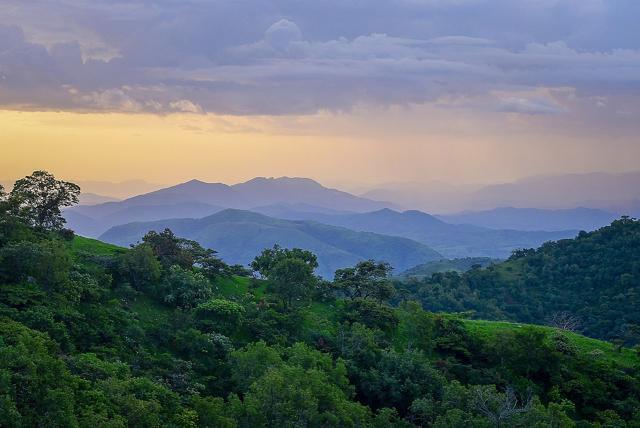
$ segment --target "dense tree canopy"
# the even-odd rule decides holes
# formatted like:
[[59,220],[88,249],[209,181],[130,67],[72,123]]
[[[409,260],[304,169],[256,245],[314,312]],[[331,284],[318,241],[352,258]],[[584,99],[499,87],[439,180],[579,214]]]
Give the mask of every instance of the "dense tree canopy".
[[582,232],[577,238],[547,243],[535,250],[531,249],[518,251],[506,262],[492,265],[483,269],[475,268],[463,274],[452,272],[435,274],[428,278],[404,281],[396,284],[405,298],[419,299],[427,310],[450,312],[473,311],[475,317],[486,319],[507,319],[524,322],[554,324],[561,318],[570,318],[573,328],[593,337],[622,340],[629,344],[640,342],[640,337],[635,337],[636,326],[640,324],[640,232],[640,221],[628,218],[623,218],[599,230],[590,233]]

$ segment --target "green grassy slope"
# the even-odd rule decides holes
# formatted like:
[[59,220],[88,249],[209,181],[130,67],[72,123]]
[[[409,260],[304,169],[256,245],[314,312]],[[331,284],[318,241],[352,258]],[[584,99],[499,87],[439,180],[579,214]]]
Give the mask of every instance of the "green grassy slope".
[[[637,352],[571,333],[559,336],[554,329],[506,322],[468,320],[457,314],[425,313],[418,304],[406,302],[396,308],[363,306],[365,312],[354,312],[353,303],[321,292],[286,309],[266,281],[244,277],[203,277],[201,268],[191,265],[187,271],[168,267],[163,276],[135,285],[126,261],[145,254],[79,236],[70,241],[51,240],[60,253],[49,257],[45,243],[9,247],[8,255],[17,250],[42,256],[31,264],[47,268],[34,271],[35,278],[0,280],[0,371],[10,386],[2,391],[23,419],[17,426],[38,426],[47,411],[58,416],[51,426],[104,426],[101,422],[117,416],[122,423],[115,426],[268,426],[257,422],[263,411],[247,419],[254,403],[264,403],[259,387],[270,394],[281,378],[284,394],[274,399],[289,406],[289,392],[309,394],[305,404],[330,396],[354,407],[365,405],[369,420],[382,407],[394,407],[407,421],[422,413],[409,406],[427,403],[427,389],[433,388],[439,426],[473,426],[446,424],[445,419],[462,411],[481,422],[483,416],[464,403],[449,412],[444,395],[463,391],[470,395],[477,385],[502,388],[512,385],[522,389],[531,386],[540,401],[535,412],[553,412],[558,399],[570,398],[576,406],[575,420],[597,420],[601,411],[615,408],[626,421],[635,418],[631,408],[639,403],[636,388],[640,363]],[[210,292],[205,303],[178,306],[170,293],[193,293],[204,287]],[[364,423],[357,426],[411,427],[380,420],[376,424]],[[42,392],[57,389],[54,401]],[[143,265],[149,274],[154,264],[147,260]],[[311,426],[350,426],[342,422]],[[330,376],[308,364],[330,370]],[[258,372],[266,360],[265,373]],[[27,365],[36,368],[25,373]],[[285,422],[277,426],[296,426]]]
[[109,256],[116,255],[127,250],[122,247],[97,240],[76,235],[69,243],[69,247],[73,255],[78,255],[82,253],[89,253],[100,256]]
[[[574,333],[565,332],[574,346],[583,354],[590,354],[597,358],[629,367],[638,363],[637,353],[628,348],[617,349],[613,344]],[[265,296],[266,282],[244,277],[235,276],[230,278],[219,278],[214,285],[222,297],[233,299],[249,298],[257,302]],[[481,339],[488,339],[505,332],[516,331],[526,327],[544,332],[547,336],[551,336],[556,329],[550,327],[521,323],[481,320],[472,320],[464,319],[464,325],[471,336]],[[316,302],[305,311],[304,327],[310,331],[317,331],[328,330],[334,332],[338,329],[336,313],[337,309],[336,305]],[[73,254],[91,254],[101,256],[116,255],[128,249],[93,239],[77,236],[69,244],[70,249]],[[166,307],[148,298],[139,296],[132,308],[137,314],[140,320],[146,324],[160,320],[167,320],[171,313]],[[515,275],[518,270],[513,271],[506,269],[511,265],[505,264],[500,266],[501,274],[506,276]],[[516,260],[512,264],[520,262]]]
[[[637,352],[629,348],[618,348],[609,342],[591,338],[572,332],[562,331],[552,327],[529,324],[498,321],[461,319],[465,328],[471,338],[484,341],[493,339],[500,334],[518,331],[527,328],[544,333],[549,341],[555,332],[560,332],[568,337],[570,342],[580,354],[590,356],[601,361],[626,367],[632,367],[640,363]],[[314,302],[304,312],[304,320],[303,325],[307,336],[319,333],[329,335],[334,334],[339,329],[338,312],[345,302],[338,301],[333,303]],[[257,302],[264,297],[266,284],[262,281],[243,277],[221,278],[217,283],[217,288],[223,297],[231,299],[250,298]],[[400,331],[395,338],[396,344],[401,345],[407,340]],[[444,315],[450,318],[457,318],[456,314]],[[251,286],[252,280],[257,285]]]

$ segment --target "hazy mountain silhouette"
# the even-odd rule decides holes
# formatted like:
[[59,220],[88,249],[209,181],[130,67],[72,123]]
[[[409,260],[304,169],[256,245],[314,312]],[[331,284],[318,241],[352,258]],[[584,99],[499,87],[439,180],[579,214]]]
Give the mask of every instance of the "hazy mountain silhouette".
[[[507,258],[514,249],[537,247],[546,241],[572,237],[576,235],[577,230],[567,230],[550,232],[543,231],[496,230],[470,225],[462,225],[450,224],[424,212],[413,210],[402,212],[386,209],[365,213],[328,214],[290,209],[287,211],[280,207],[279,217],[294,220],[311,220],[331,225],[344,227],[358,231],[366,231],[408,238],[425,244],[449,258],[464,257],[480,257]],[[274,211],[268,207],[262,207],[262,212]]]
[[607,225],[620,216],[611,212],[590,208],[561,209],[555,210],[531,208],[522,208],[505,207],[482,211],[470,211],[447,215],[439,215],[438,218],[449,223],[460,224],[468,224],[495,229],[511,229],[533,231],[560,231],[574,229],[590,231]]
[[[359,197],[337,190],[327,188],[310,179],[281,177],[282,178],[255,178],[247,182],[229,186],[221,183],[207,183],[197,180],[191,181],[119,201],[89,206],[78,206],[67,210],[95,220],[95,226],[89,236],[96,236],[115,225],[137,221],[146,221],[171,218],[199,218],[216,212],[223,208],[248,209],[257,206],[283,203],[311,207],[328,212],[338,210],[363,212],[393,205],[388,203],[375,201]],[[66,214],[71,229],[79,227],[73,223],[75,219]]]
[[[609,201],[612,207],[616,202],[640,199],[640,172],[620,173],[616,174],[610,173],[595,172],[593,173],[530,177],[510,183],[487,186],[474,193],[471,200],[475,209],[491,209],[496,207],[507,206],[522,208],[532,207],[539,208],[567,208],[584,207],[611,210],[601,201]],[[632,214],[623,212],[616,212],[620,214]],[[596,205],[596,200],[601,202]]]
[[431,182],[423,184],[415,183],[393,183],[370,190],[362,194],[363,197],[389,201],[404,207],[438,213],[455,213],[466,210],[477,211],[504,207],[554,209],[569,209],[579,207],[594,208],[619,214],[640,215],[640,172],[614,173],[595,172],[593,173],[533,176],[507,183],[484,186],[455,186],[445,183]]
[[84,205],[95,205],[104,203],[109,202],[114,202],[120,200],[117,198],[91,193],[86,193],[82,192],[79,197],[79,204]]
[[200,219],[177,219],[140,223],[132,223],[113,227],[101,236],[101,240],[124,246],[137,242],[148,230],[161,230],[168,227],[180,236],[196,240],[205,246],[217,250],[226,262],[247,264],[265,248],[271,247],[275,244],[291,248],[295,247],[310,250],[318,256],[320,266],[318,272],[325,277],[331,277],[336,269],[352,265],[361,260],[370,258],[389,262],[399,272],[419,264],[443,258],[440,254],[427,246],[409,239],[365,232],[357,232],[344,228],[307,221],[292,221],[272,218],[264,215],[244,210],[227,209],[213,215]]

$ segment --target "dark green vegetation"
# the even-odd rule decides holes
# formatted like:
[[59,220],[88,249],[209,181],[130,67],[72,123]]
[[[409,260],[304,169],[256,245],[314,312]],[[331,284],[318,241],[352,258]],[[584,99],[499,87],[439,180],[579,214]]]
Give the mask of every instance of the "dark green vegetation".
[[366,427],[640,427],[640,361],[635,351],[551,328],[461,319],[455,316],[425,312],[418,304],[406,300],[393,308],[385,302],[392,294],[386,264],[364,262],[338,272],[333,283],[314,276],[315,255],[305,250],[274,248],[263,251],[252,265],[262,279],[236,275],[245,273],[220,261],[213,252],[167,231],[147,234],[139,245],[129,250],[74,236],[58,227],[33,226],[28,215],[14,209],[19,200],[0,202],[0,427]]
[[442,273],[452,271],[462,273],[467,271],[477,266],[480,267],[486,267],[493,263],[498,263],[500,259],[493,259],[486,257],[467,257],[469,258],[449,259],[437,260],[419,265],[400,273],[399,278],[419,278],[430,277],[435,273]]
[[426,310],[452,312],[473,311],[474,317],[485,319],[504,319],[522,322],[555,324],[579,331],[589,336],[635,344],[640,342],[640,229],[640,221],[624,218],[591,233],[581,232],[576,239],[546,243],[538,249],[517,251],[508,261],[481,269],[473,269],[463,274],[453,272],[441,273],[419,280],[411,280],[398,284],[404,295],[420,300]]
[[224,261],[246,265],[265,248],[278,244],[284,247],[296,247],[308,249],[317,255],[319,266],[318,272],[324,277],[331,278],[335,270],[354,264],[363,259],[372,259],[388,261],[398,272],[422,263],[443,258],[440,254],[422,244],[408,239],[363,232],[359,232],[309,221],[290,221],[277,219],[247,211],[229,209],[201,219],[189,219],[167,220],[145,223],[135,223],[114,227],[101,236],[101,240],[124,246],[137,242],[147,231],[169,228],[179,235],[200,242],[203,246],[217,249]]

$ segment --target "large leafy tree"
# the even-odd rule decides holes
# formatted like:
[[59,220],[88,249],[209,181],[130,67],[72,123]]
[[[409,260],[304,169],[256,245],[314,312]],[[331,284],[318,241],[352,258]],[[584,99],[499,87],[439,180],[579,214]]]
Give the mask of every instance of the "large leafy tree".
[[118,270],[123,279],[128,282],[136,289],[140,290],[157,282],[161,275],[161,264],[155,256],[150,245],[143,243],[133,248],[129,251],[121,255],[119,259]]
[[296,248],[291,249],[283,248],[276,244],[272,248],[263,250],[261,254],[257,256],[251,264],[251,267],[254,271],[259,273],[262,277],[269,278],[278,263],[285,259],[292,259],[292,258],[300,260],[310,267],[311,271],[312,271],[318,267],[318,263],[316,255],[309,251]]
[[296,258],[285,258],[277,263],[272,269],[269,277],[270,281],[270,289],[278,295],[286,308],[292,307],[293,303],[306,301],[313,292],[317,283],[317,279],[314,275],[311,266],[303,260]]
[[164,268],[168,268],[174,265],[179,266],[184,269],[191,269],[194,265],[200,268],[205,275],[211,278],[220,275],[226,274],[229,268],[226,264],[216,256],[217,252],[215,250],[203,248],[198,242],[178,237],[168,228],[161,232],[149,231],[142,239],[143,242],[137,246],[146,246],[150,247],[153,253],[158,259]]
[[272,248],[264,250],[261,254],[257,256],[251,264],[253,270],[269,281],[269,289],[279,296],[285,308],[289,308],[296,302],[306,301],[315,290],[319,280],[314,274],[314,270],[318,265],[316,256],[309,251],[296,248],[289,250],[276,245]]
[[192,309],[201,303],[212,297],[213,293],[211,284],[202,273],[181,268],[177,264],[170,268],[168,273],[164,280],[157,288],[157,297],[161,298],[164,302],[182,309]]
[[394,288],[389,278],[392,268],[388,263],[380,262],[376,262],[373,260],[366,260],[358,263],[353,267],[341,269],[336,271],[334,281],[334,286],[347,297],[351,299],[365,299],[372,298],[380,302],[388,300],[394,294]]
[[45,171],[35,171],[31,175],[16,181],[10,195],[10,201],[21,218],[30,225],[40,229],[51,230],[61,230],[66,220],[62,217],[61,208],[73,205],[79,202],[80,187],[76,184],[56,179],[53,175]]

